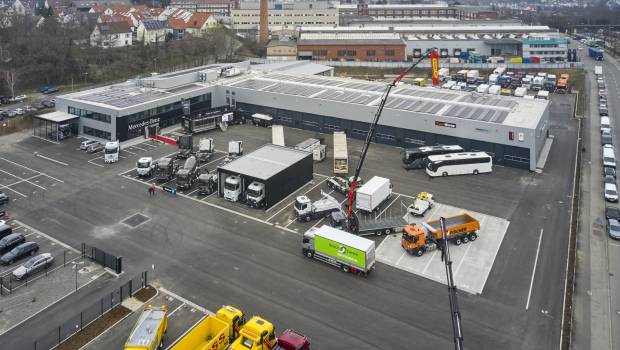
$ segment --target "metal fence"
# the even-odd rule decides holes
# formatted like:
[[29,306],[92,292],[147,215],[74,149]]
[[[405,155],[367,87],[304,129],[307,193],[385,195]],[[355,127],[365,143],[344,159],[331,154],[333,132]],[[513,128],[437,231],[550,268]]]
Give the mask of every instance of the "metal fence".
[[[32,282],[38,279],[46,277],[50,273],[60,268],[63,268],[67,266],[72,266],[68,260],[67,262],[67,256],[68,250],[64,250],[62,254],[62,262],[59,256],[55,256],[56,263],[50,265],[46,264],[41,271],[39,271],[31,275],[27,274],[22,278],[18,280],[13,276],[12,272],[10,272],[0,276],[0,295],[7,295],[12,294],[17,288],[25,288],[32,284]],[[77,290],[78,286],[77,283],[77,272],[75,281]]]
[[[504,63],[455,63],[441,62],[441,68],[452,68],[475,69],[493,69],[499,66],[505,66],[511,69],[555,69],[578,68],[584,67],[582,62],[539,63],[541,64],[531,63],[512,63],[508,62]],[[358,67],[391,68],[408,68],[412,62],[378,62],[356,61],[318,61],[314,60],[309,62],[335,67]],[[264,58],[249,58],[250,62],[255,64],[288,62],[289,61],[262,59]],[[431,68],[430,61],[418,64],[417,68]]]
[[138,291],[147,286],[147,272],[145,271],[135,276],[127,281],[122,285],[106,294],[99,300],[68,319],[63,323],[55,327],[41,337],[37,338],[33,345],[34,350],[49,350],[54,348],[87,326],[119,305],[126,299],[132,296]]
[[87,257],[105,267],[109,268],[113,270],[119,275],[122,271],[122,257],[118,257],[114,255],[108,253],[96,247],[91,246],[86,244],[87,243],[82,243],[82,257]]

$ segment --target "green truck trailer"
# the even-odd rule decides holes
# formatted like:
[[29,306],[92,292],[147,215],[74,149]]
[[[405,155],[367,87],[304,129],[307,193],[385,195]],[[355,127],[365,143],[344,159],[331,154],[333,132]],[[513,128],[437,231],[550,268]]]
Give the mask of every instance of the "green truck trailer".
[[331,227],[324,225],[319,228],[314,228],[304,233],[302,241],[302,253],[307,256],[340,268],[345,272],[355,273],[361,276],[365,276],[375,267],[375,245],[374,241]]

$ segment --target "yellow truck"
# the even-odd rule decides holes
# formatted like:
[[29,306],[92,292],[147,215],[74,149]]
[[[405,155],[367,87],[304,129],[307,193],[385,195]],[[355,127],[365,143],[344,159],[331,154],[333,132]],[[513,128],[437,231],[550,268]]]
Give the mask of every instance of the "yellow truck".
[[231,306],[223,306],[215,315],[211,315],[204,318],[200,321],[175,344],[171,348],[171,350],[224,350],[232,341],[238,337],[240,327],[242,327],[245,321],[243,312],[238,309]]
[[244,324],[239,333],[239,337],[232,343],[228,350],[271,350],[276,344],[277,340],[275,334],[275,329],[272,323],[258,316],[253,316],[248,322]]
[[124,350],[151,350],[159,348],[162,346],[164,336],[167,329],[167,318],[168,314],[165,306],[155,307],[148,305],[143,311],[131,332],[129,337],[125,344]]

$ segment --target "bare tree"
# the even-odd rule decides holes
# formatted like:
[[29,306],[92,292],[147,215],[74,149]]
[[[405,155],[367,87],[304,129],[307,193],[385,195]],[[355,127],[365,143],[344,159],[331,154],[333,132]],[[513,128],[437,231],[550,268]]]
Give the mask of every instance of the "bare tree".
[[15,86],[17,81],[19,77],[19,72],[15,69],[11,67],[2,70],[2,74],[9,89],[11,93],[11,96],[14,97],[15,95]]

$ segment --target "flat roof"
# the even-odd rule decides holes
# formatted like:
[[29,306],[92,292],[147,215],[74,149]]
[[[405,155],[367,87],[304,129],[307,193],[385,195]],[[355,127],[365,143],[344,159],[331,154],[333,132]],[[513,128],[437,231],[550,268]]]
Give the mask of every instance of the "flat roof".
[[265,144],[256,150],[233,161],[223,166],[219,166],[217,170],[223,170],[233,173],[251,177],[261,180],[266,180],[277,174],[283,170],[295,164],[306,157],[312,157],[311,153],[273,144]]
[[[450,117],[525,128],[535,129],[549,102],[542,100],[528,100],[517,97],[511,97],[441,89],[430,87],[421,87],[405,84],[393,89],[384,108],[433,115],[440,117]],[[344,78],[317,76],[292,75],[284,73],[272,73],[261,76],[255,75],[247,78],[224,86],[264,92],[318,99],[342,103],[362,105],[376,108],[388,83]]]
[[334,69],[333,67],[316,63],[309,61],[284,61],[280,62],[274,62],[262,64],[254,65],[250,66],[252,70],[264,71],[268,72],[275,71],[282,71],[290,74],[313,75],[320,74],[331,71]]
[[475,32],[475,31],[492,33],[497,32],[514,32],[525,33],[544,32],[555,31],[546,26],[537,26],[506,24],[495,24],[457,25],[442,23],[437,24],[411,25],[396,26],[390,25],[347,26],[302,26],[300,30],[304,33],[313,33],[322,32],[326,33],[333,32],[421,32],[431,32],[435,33],[446,32]]
[[79,116],[60,111],[56,111],[52,112],[38,115],[35,116],[35,118],[49,121],[57,123],[60,123],[68,121],[79,118]]

